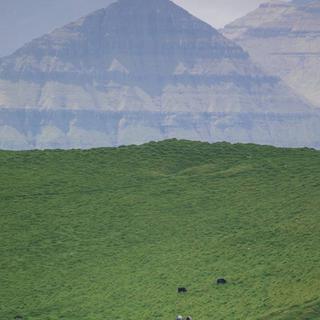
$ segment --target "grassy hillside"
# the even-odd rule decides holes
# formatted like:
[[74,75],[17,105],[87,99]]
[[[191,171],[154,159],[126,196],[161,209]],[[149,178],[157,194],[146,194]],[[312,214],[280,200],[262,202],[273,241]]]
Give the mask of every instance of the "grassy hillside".
[[[27,320],[125,320],[175,319],[176,314],[191,315],[194,320],[214,320],[256,319],[267,320],[320,319],[320,152],[305,149],[295,150],[249,145],[212,144],[172,140],[163,142],[115,149],[99,149],[88,151],[0,152],[0,319],[5,320],[21,315]],[[219,276],[228,279],[228,285],[218,287],[214,282]],[[177,295],[176,288],[183,285],[190,291],[185,295]]]

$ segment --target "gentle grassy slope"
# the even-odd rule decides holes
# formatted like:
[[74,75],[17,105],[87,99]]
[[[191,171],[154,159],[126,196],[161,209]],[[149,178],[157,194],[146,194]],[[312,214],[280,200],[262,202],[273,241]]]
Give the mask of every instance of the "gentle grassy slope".
[[[175,319],[176,314],[192,315],[195,320],[262,319],[267,320],[320,319],[320,152],[309,150],[292,150],[250,145],[210,144],[174,140],[134,147],[85,151],[0,152],[0,257],[0,320],[12,319],[19,313],[29,320],[125,320]],[[225,277],[230,283],[226,286],[218,287],[213,283],[217,277]],[[177,286],[187,286],[189,293],[181,296],[176,293]]]

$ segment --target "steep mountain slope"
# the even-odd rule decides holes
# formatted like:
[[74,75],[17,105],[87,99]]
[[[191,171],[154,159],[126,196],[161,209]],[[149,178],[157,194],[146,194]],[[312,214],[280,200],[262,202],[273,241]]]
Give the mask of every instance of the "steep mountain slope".
[[0,60],[0,102],[3,121],[0,125],[2,136],[0,146],[5,148],[56,147],[82,147],[115,145],[141,142],[173,137],[212,141],[222,140],[265,143],[294,146],[299,145],[318,146],[320,138],[319,117],[311,116],[309,105],[289,89],[277,78],[265,74],[252,63],[248,55],[237,45],[224,37],[211,27],[168,0],[118,0],[120,1],[27,44],[12,55]]
[[[320,269],[320,214],[320,155],[318,151],[280,149],[250,145],[211,144],[182,141],[166,141],[141,146],[84,151],[0,152],[0,280],[0,319],[9,320],[19,315],[28,320],[60,319],[75,320],[125,320],[175,319],[176,314],[188,315],[201,320],[285,320],[320,319]],[[225,277],[229,283],[225,286],[215,286],[217,277]],[[188,287],[188,293],[180,297],[176,292],[178,286]]]
[[271,74],[277,75],[283,79],[288,85],[311,102],[315,107],[320,108],[320,25],[320,0],[298,0],[292,2],[276,1],[268,2],[262,5],[256,10],[246,16],[235,21],[224,28],[223,33],[226,37],[235,41],[248,51],[253,59],[262,66],[265,70]]
[[[1,60],[0,71],[5,98],[0,103],[8,107],[23,107],[84,109],[88,108],[117,111],[121,110],[178,111],[217,111],[221,112],[234,111],[251,111],[263,108],[267,111],[302,111],[304,106],[293,100],[291,106],[283,106],[276,100],[264,105],[258,100],[258,94],[266,94],[256,82],[265,84],[275,91],[279,83],[277,79],[265,76],[249,61],[248,56],[241,48],[223,37],[210,26],[193,17],[170,1],[164,0],[121,0],[108,8],[100,10],[48,35],[33,41],[9,57]],[[247,105],[238,100],[238,94],[249,95],[245,87],[253,84],[255,102],[249,97]],[[230,94],[223,104],[216,101],[224,97],[224,83],[232,87],[225,90]],[[24,90],[11,95],[12,86],[16,88],[16,80]]]
[[71,21],[100,8],[105,7],[113,1],[107,0],[30,0],[26,1],[16,0],[0,0],[0,57],[11,54],[12,53],[27,42],[46,33],[51,31],[58,26],[63,25]]

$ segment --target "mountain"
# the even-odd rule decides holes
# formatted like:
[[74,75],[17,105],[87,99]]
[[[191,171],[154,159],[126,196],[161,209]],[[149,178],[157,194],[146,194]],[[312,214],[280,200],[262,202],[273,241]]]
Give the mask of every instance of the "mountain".
[[30,0],[26,1],[16,0],[0,0],[0,57],[10,54],[30,40],[52,30],[58,26],[63,25],[71,21],[100,8],[105,7],[113,1],[107,0]]
[[320,22],[320,0],[297,0],[291,2],[275,1],[263,4],[256,10],[228,25],[222,31],[225,36],[235,41],[250,53],[251,57],[268,72],[278,76],[285,81],[287,85],[306,98],[317,108],[320,108]]
[[308,103],[283,84],[280,79],[262,72],[250,59],[247,53],[238,45],[222,36],[218,31],[193,16],[169,0],[120,0],[113,4],[28,43],[13,54],[0,60],[0,147],[12,149],[93,147],[137,143],[174,137],[210,141],[220,140],[250,142],[290,146],[320,146],[319,116],[314,115]]
[[[137,146],[84,150],[8,152],[0,151],[0,215],[1,297],[0,320],[22,319],[33,320],[174,320],[178,314],[189,315],[198,320],[319,320],[320,312],[319,283],[320,241],[320,169],[320,152],[307,149],[281,149],[265,146],[220,143],[214,144],[172,140]],[[187,286],[188,294],[179,297],[176,292],[178,286]],[[226,286],[215,286],[215,280],[223,276],[228,282]]]

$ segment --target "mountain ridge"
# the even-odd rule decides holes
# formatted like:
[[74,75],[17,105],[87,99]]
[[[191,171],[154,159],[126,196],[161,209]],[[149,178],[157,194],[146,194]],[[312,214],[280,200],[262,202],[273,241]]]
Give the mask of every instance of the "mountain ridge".
[[[93,137],[104,146],[109,146],[110,140],[126,142],[121,136],[130,137],[130,142],[137,143],[174,137],[213,141],[218,139],[235,141],[239,136],[242,142],[277,143],[277,139],[288,146],[318,145],[310,126],[310,115],[314,112],[308,102],[296,94],[278,78],[265,73],[251,61],[249,56],[240,46],[226,38],[213,28],[170,1],[121,0],[54,31],[27,44],[12,55],[0,60],[0,106],[3,116],[0,127],[3,134],[0,146],[7,148],[17,136],[23,140],[23,146],[52,148],[60,138],[60,146],[91,147],[83,142],[84,136]],[[92,111],[92,120],[89,132],[82,118],[82,111]],[[102,118],[106,121],[101,128],[97,116],[102,111],[107,113]],[[61,121],[61,109],[70,121],[66,127]],[[24,120],[22,127],[11,126],[15,121],[12,117]],[[262,130],[257,131],[256,114],[262,123]],[[302,129],[303,136],[297,140],[296,131]],[[209,122],[203,120],[203,114],[210,114]],[[118,114],[116,123],[109,112]],[[295,120],[292,128],[292,118],[298,119],[301,115],[301,124]],[[27,113],[37,114],[34,120]],[[31,124],[40,130],[33,131]],[[292,136],[284,134],[288,129]],[[113,138],[116,131],[120,137]],[[36,132],[30,136],[28,132]]]
[[235,41],[245,49],[251,56],[255,62],[259,65],[267,72],[281,78],[285,83],[299,94],[303,96],[316,108],[320,108],[320,78],[317,71],[320,67],[320,27],[319,23],[320,15],[320,0],[314,0],[312,1],[276,2],[263,4],[256,10],[226,26],[222,31],[225,36]]

